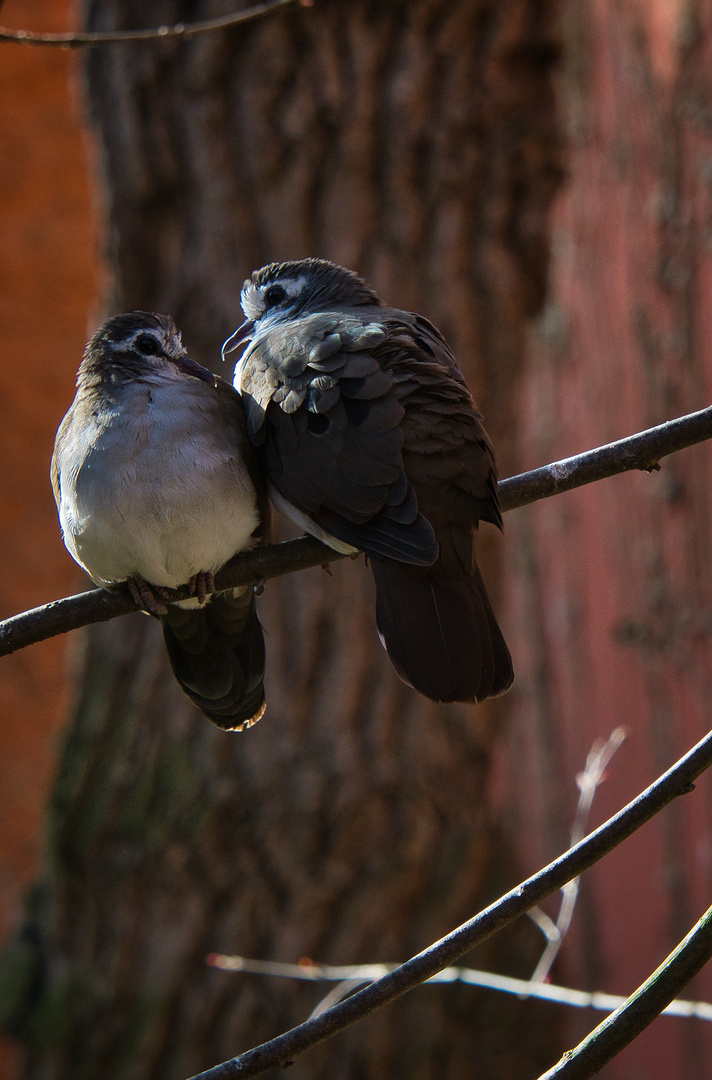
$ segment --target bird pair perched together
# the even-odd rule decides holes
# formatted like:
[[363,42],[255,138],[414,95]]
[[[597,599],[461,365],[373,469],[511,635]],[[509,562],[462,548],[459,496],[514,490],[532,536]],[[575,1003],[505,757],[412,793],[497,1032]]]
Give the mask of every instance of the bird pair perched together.
[[[443,337],[424,317],[387,307],[357,274],[324,260],[311,259],[265,266],[245,282],[240,300],[247,321],[224,343],[223,356],[245,346],[232,387],[189,358],[170,317],[138,311],[114,317],[94,332],[78,372],[76,398],[58,430],[52,463],[52,479],[65,545],[98,585],[109,588],[127,582],[137,603],[160,619],[173,671],[189,698],[219,727],[236,731],[255,723],[264,713],[264,644],[251,586],[213,595],[213,575],[234,556],[268,540],[267,488],[277,509],[338,552],[367,554],[376,581],[378,630],[399,676],[433,701],[479,701],[507,690],[513,681],[511,658],[494,615],[476,562],[475,531],[481,519],[501,527],[493,450],[467,386]],[[193,599],[169,604],[169,590],[190,583]]]

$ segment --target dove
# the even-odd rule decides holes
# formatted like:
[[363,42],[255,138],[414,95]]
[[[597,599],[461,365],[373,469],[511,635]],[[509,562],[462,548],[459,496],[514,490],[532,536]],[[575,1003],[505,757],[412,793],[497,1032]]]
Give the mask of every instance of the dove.
[[264,266],[245,281],[240,297],[245,321],[224,344],[223,357],[243,347],[233,380],[244,401],[248,435],[255,448],[275,506],[300,527],[340,553],[366,553],[376,585],[376,622],[381,639],[400,678],[435,702],[477,702],[504,693],[513,682],[512,660],[487,594],[476,558],[476,535],[481,520],[502,528],[493,447],[455,358],[439,331],[423,316],[387,306],[358,275],[327,260],[312,258]]
[[[88,344],[78,372],[76,397],[57,431],[50,474],[66,548],[99,587],[110,589],[126,582],[137,604],[160,620],[171,666],[182,689],[212,722],[227,730],[243,730],[264,715],[264,643],[251,585],[212,595],[214,574],[235,555],[266,541],[269,520],[265,484],[249,440],[241,399],[232,386],[189,358],[171,317],[157,313],[136,311],[114,316],[97,329]],[[169,590],[188,584],[194,596],[179,603],[168,603]]]

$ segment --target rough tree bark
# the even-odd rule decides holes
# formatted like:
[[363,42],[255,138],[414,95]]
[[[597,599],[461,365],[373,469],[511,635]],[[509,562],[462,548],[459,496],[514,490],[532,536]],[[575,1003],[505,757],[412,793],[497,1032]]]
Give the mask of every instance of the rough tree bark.
[[[369,577],[360,561],[270,582],[260,605],[268,645],[268,713],[256,728],[238,737],[216,731],[191,711],[167,673],[156,625],[139,615],[85,634],[81,682],[51,810],[51,866],[24,936],[28,997],[16,1010],[15,1031],[29,1046],[27,1078],[178,1078],[230,1056],[304,1018],[319,997],[317,989],[210,971],[203,960],[211,950],[294,962],[306,955],[331,964],[403,959],[450,929],[517,876],[510,840],[491,812],[488,785],[490,752],[507,707],[433,707],[396,680],[376,639]],[[561,173],[552,89],[554,0],[393,0],[381,3],[321,1],[314,7],[277,14],[246,29],[177,42],[99,48],[87,55],[88,100],[101,157],[111,286],[106,313],[137,307],[173,312],[194,358],[214,366],[221,341],[240,319],[238,293],[245,274],[266,261],[320,254],[359,269],[391,303],[424,312],[445,332],[460,359],[508,472],[526,322],[542,305],[547,267],[546,212]],[[454,986],[421,990],[295,1064],[294,1077],[534,1077],[556,1056],[554,1015],[533,1005]],[[90,28],[132,27],[208,17],[232,4],[92,0],[86,12]],[[525,976],[540,942],[526,923],[477,952],[476,963]],[[485,527],[481,542],[496,605],[499,544]]]

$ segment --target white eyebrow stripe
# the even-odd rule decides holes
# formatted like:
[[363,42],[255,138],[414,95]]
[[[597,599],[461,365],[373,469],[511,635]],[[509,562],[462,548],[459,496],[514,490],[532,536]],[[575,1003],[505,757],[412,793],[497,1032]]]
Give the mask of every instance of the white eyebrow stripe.
[[[270,309],[265,300],[266,293],[272,288],[276,286],[283,288],[289,301],[299,296],[308,280],[304,274],[294,278],[275,279],[258,286],[252,281],[242,288],[241,296],[241,306],[246,317],[254,321],[261,319]],[[280,305],[275,305],[275,310],[279,310]]]
[[114,350],[123,350],[128,346],[133,346],[138,338],[144,335],[152,336],[159,344],[163,345],[165,338],[163,332],[156,328],[147,328],[138,329],[118,340],[108,340],[109,347]]
[[290,299],[295,297],[301,292],[306,281],[306,277],[302,275],[297,278],[291,279],[279,280],[274,284],[279,284],[283,286]]

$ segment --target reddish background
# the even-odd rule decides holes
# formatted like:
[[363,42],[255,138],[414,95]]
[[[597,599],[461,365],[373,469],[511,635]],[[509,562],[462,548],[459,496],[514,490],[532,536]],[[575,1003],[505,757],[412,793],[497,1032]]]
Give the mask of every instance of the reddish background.
[[[2,44],[0,54],[0,363],[3,372],[0,405],[0,544],[4,571],[0,580],[0,617],[5,617],[77,590],[78,572],[62,545],[49,480],[49,464],[55,430],[72,397],[75,373],[96,304],[97,280],[96,238],[88,185],[85,146],[75,82],[77,55],[61,50]],[[68,638],[60,637],[2,659],[0,678],[0,931],[14,924],[20,913],[23,890],[38,872],[42,849],[42,815],[58,751],[58,737],[67,709]],[[7,0],[0,11],[2,25],[40,30],[64,30],[70,27],[70,5],[64,0]],[[0,1070],[2,1077],[15,1076],[15,1052],[3,1043]]]
[[[712,247],[710,76],[712,72],[712,4],[701,3],[696,26],[691,6],[675,0],[575,0],[562,8],[565,51],[560,77],[561,117],[568,134],[567,176],[554,207],[549,293],[546,309],[532,330],[521,394],[520,470],[565,457],[710,404]],[[509,618],[518,672],[511,739],[501,748],[500,796],[518,839],[526,872],[532,872],[564,847],[578,794],[574,783],[594,739],[623,724],[629,732],[596,798],[590,824],[595,827],[637,794],[708,731],[712,696],[710,508],[712,458],[708,442],[665,459],[660,473],[623,475],[508,515],[506,543]],[[679,800],[585,876],[572,930],[555,977],[576,987],[628,994],[660,963],[710,904],[712,782],[704,776],[693,794]],[[702,1021],[661,1018],[602,1073],[609,1080],[712,1076],[712,1026]],[[682,996],[712,1000],[712,973],[708,967]],[[593,1014],[579,1013],[572,1022],[579,1039],[592,1026]]]

